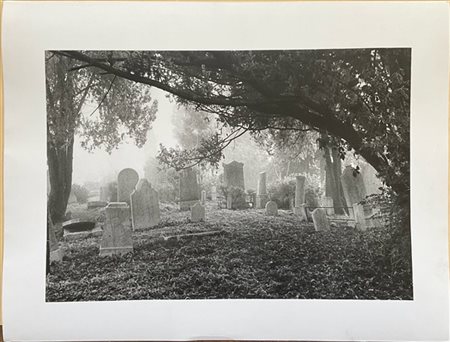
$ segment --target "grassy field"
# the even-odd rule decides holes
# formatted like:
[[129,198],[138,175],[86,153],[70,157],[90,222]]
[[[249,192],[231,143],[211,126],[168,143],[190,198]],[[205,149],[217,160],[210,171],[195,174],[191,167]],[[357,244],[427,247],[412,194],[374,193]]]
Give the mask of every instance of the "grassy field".
[[[47,280],[46,301],[88,301],[156,299],[279,298],[322,299],[412,299],[411,273],[409,269],[394,269],[386,262],[384,246],[390,235],[388,229],[372,229],[366,232],[360,232],[350,228],[334,228],[329,232],[315,232],[311,223],[300,223],[291,212],[280,210],[279,217],[266,217],[263,210],[247,210],[235,211],[215,208],[212,204],[208,205],[206,222],[190,223],[188,212],[179,212],[174,205],[162,204],[162,222],[153,229],[134,232],[134,252],[123,256],[99,258],[99,237],[61,243],[66,251],[62,262],[52,264]],[[97,217],[101,221],[102,217],[98,210],[87,213],[81,206],[72,210],[73,217]],[[224,231],[220,234],[177,239],[163,239],[171,236],[210,231]]]

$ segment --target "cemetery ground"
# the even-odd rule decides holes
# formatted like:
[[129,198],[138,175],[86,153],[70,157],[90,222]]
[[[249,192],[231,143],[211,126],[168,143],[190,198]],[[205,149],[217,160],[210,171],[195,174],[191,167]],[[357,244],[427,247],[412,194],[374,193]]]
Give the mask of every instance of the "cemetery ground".
[[[279,210],[279,216],[266,216],[263,209],[234,210],[218,209],[216,204],[208,201],[205,222],[189,222],[190,211],[180,211],[175,204],[161,203],[161,222],[153,228],[133,231],[134,252],[128,254],[99,257],[100,236],[61,242],[65,255],[61,262],[52,263],[47,278],[46,300],[51,302],[162,299],[252,299],[261,298],[284,299],[412,299],[411,269],[386,262],[386,246],[392,230],[388,227],[360,231],[347,226],[331,227],[331,231],[315,231],[312,222],[301,222],[291,211]],[[87,210],[85,204],[71,204],[68,208],[74,218],[104,221],[104,209],[98,208]]]

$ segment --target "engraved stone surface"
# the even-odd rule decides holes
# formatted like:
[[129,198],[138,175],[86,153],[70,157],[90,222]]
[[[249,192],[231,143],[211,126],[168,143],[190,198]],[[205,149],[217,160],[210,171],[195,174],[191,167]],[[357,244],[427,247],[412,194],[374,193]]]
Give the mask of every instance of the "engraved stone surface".
[[268,201],[265,207],[265,214],[269,216],[277,216],[278,214],[278,207],[276,202],[274,201]]
[[238,187],[244,189],[245,189],[244,175],[244,171],[243,170],[244,164],[236,161],[232,161],[231,163],[227,164],[223,163],[224,171],[224,186],[227,187]]
[[107,256],[115,254],[124,254],[133,251],[132,233],[130,215],[130,209],[127,203],[123,202],[112,202],[105,208],[106,220],[104,227],[102,240],[100,246],[100,256]]
[[311,213],[314,225],[315,230],[318,231],[329,231],[330,229],[330,223],[328,218],[327,217],[325,209],[319,208],[317,208]]
[[200,190],[197,178],[197,175],[194,169],[188,168],[180,172],[180,210],[189,210],[191,206],[198,202],[200,199]]
[[130,168],[126,168],[121,171],[118,176],[117,191],[117,198],[118,202],[126,202],[128,205],[130,202],[130,197],[131,193],[135,190],[135,187],[139,179],[139,175],[135,170]]
[[135,191],[131,195],[131,206],[132,224],[134,230],[149,228],[158,225],[160,220],[159,195],[157,191],[153,189],[147,179],[141,179],[138,183]]
[[191,221],[194,222],[204,221],[205,219],[205,207],[199,203],[195,203],[191,208]]
[[366,196],[366,191],[365,187],[364,182],[361,175],[354,172],[354,170],[351,166],[347,166],[343,172],[341,178],[341,182],[343,187],[344,195],[348,207],[352,207],[354,203],[358,203],[363,200]]

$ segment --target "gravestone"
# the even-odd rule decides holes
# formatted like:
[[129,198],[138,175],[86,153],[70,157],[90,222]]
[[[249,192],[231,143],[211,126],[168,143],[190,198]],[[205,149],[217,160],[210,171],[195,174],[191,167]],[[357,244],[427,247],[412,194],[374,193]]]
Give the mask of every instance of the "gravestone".
[[159,224],[160,220],[159,195],[157,191],[153,189],[147,179],[140,179],[136,187],[136,190],[130,195],[131,199],[131,213],[133,230],[153,227]]
[[189,210],[191,206],[198,202],[200,199],[200,189],[198,184],[197,175],[194,169],[190,168],[180,171],[180,210]]
[[106,218],[103,231],[103,235],[100,246],[100,256],[108,256],[116,254],[121,255],[133,251],[132,232],[130,214],[130,209],[127,203],[123,202],[112,202],[105,208]]
[[205,219],[205,207],[199,203],[197,201],[191,208],[191,221],[194,222],[204,221]]
[[226,205],[227,209],[232,209],[232,198],[231,194],[228,194],[226,200]]
[[117,202],[125,202],[130,205],[130,197],[131,193],[135,190],[135,187],[139,179],[139,175],[135,170],[130,168],[126,168],[121,171],[118,176],[117,193]]
[[107,206],[108,202],[104,201],[89,201],[87,204],[87,209],[89,209],[105,207]]
[[350,166],[346,166],[341,177],[341,182],[343,187],[344,195],[346,202],[348,207],[352,207],[354,203],[358,203],[363,200],[366,196],[366,191],[365,187],[364,182],[360,173],[356,174],[354,173],[354,169]]
[[320,208],[316,208],[311,214],[313,221],[314,227],[316,231],[329,231],[330,229],[330,223],[328,217],[327,217],[325,209]]
[[53,224],[49,214],[48,213],[47,224],[47,229],[49,244],[49,256],[50,262],[54,262],[61,261],[63,257],[63,251],[58,242],[56,238],[55,232],[55,228]]
[[382,181],[377,177],[377,173],[375,169],[369,164],[363,164],[361,168],[361,176],[363,180],[367,195],[375,194],[379,194],[382,192],[379,188],[383,186]]
[[320,206],[324,208],[326,212],[327,215],[331,216],[335,214],[333,198],[325,196],[326,197],[321,198],[320,202]]
[[231,163],[227,164],[223,163],[224,171],[224,186],[228,188],[229,187],[236,187],[240,188],[245,189],[244,177],[244,173],[243,168],[244,164],[236,161],[232,161]]
[[203,190],[201,192],[201,203],[204,204],[206,203],[206,192],[207,191]]
[[278,214],[278,207],[276,202],[274,201],[270,201],[266,203],[265,210],[265,214],[268,216],[277,216]]
[[300,218],[300,221],[307,221],[308,219],[308,217],[306,211],[306,204],[304,203],[298,207],[294,207],[294,211],[293,209],[294,214]]
[[259,209],[265,208],[265,206],[267,203],[269,199],[268,198],[266,182],[266,172],[260,172],[259,175],[257,190],[256,201],[256,208]]
[[211,189],[211,200],[213,201],[217,201],[217,190],[216,186],[212,186]]
[[354,204],[353,205],[353,211],[356,224],[356,229],[363,231],[367,230],[367,224],[364,210],[364,206],[361,204],[356,203]]

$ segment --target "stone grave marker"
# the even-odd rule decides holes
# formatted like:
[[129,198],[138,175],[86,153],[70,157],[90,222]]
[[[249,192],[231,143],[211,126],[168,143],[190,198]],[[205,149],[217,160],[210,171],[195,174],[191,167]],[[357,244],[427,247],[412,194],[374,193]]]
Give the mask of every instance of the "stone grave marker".
[[149,228],[158,225],[160,220],[159,195],[157,191],[153,189],[147,179],[140,179],[135,190],[131,195],[131,207],[132,225],[134,230]]
[[199,203],[197,201],[191,208],[191,221],[194,222],[204,221],[205,219],[205,207]]
[[118,176],[117,193],[117,202],[125,202],[130,205],[130,197],[131,193],[135,190],[135,187],[139,179],[139,175],[135,170],[130,168],[126,168],[121,171]]
[[130,209],[127,203],[123,202],[110,202],[105,210],[106,216],[106,220],[103,231],[103,235],[100,246],[100,256],[108,256],[116,254],[121,255],[133,251],[132,232],[130,214]]
[[365,187],[364,182],[360,173],[358,174],[354,174],[354,169],[350,166],[346,166],[341,177],[341,182],[343,187],[344,195],[346,202],[348,207],[352,207],[354,203],[358,203],[363,200],[366,196],[366,191]]
[[244,175],[244,171],[243,170],[244,164],[236,161],[232,161],[231,163],[227,164],[223,163],[224,171],[224,186],[227,187],[238,187],[244,189],[245,189]]
[[326,213],[325,209],[320,208],[316,208],[312,213],[311,215],[313,220],[315,230],[318,231],[329,231],[330,229],[330,223]]
[[353,211],[356,224],[356,229],[363,231],[365,231],[367,228],[366,216],[365,215],[364,206],[361,204],[357,203],[353,204]]
[[200,190],[197,177],[195,170],[191,168],[186,169],[181,171],[180,174],[180,210],[189,210],[191,206],[198,202],[200,199]]
[[207,199],[206,192],[207,191],[203,190],[201,192],[201,203],[204,204],[205,204]]
[[265,208],[265,206],[269,200],[267,192],[266,179],[266,172],[260,172],[259,175],[257,190],[256,201],[256,208],[259,209]]
[[100,187],[100,193],[99,200],[104,202],[108,202],[111,201],[111,195],[110,187],[106,185]]
[[332,198],[330,197],[325,196],[320,199],[320,205],[322,208],[323,206],[325,210],[327,215],[331,216],[335,214],[334,207],[334,203]]
[[265,210],[265,214],[268,216],[277,216],[278,214],[278,207],[276,202],[274,201],[269,201],[266,203]]

